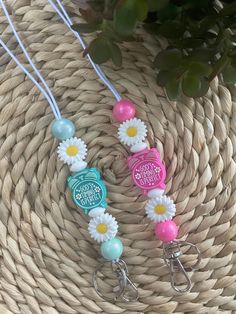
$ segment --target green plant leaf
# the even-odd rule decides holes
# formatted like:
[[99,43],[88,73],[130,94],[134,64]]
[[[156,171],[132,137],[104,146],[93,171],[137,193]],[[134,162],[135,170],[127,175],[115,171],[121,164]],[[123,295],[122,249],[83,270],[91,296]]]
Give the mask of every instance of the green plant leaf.
[[[112,20],[113,18],[113,14],[115,7],[117,3],[117,0],[102,0],[101,2],[103,3],[104,7],[103,14],[103,18],[108,20]],[[81,0],[83,1],[87,1],[91,3],[91,2],[95,0],[90,1],[92,0]],[[94,1],[98,1],[100,0],[96,0]],[[77,1],[79,0],[75,0]]]
[[[173,20],[178,14],[181,10],[179,7],[169,2],[169,3],[157,12],[158,17],[161,22],[168,20]],[[152,0],[155,1],[159,1],[157,0]]]
[[133,0],[126,0],[119,3],[119,4],[115,11],[114,20],[114,27],[117,32],[123,36],[128,36],[132,35],[136,26],[137,22],[137,18],[136,13],[133,9]]
[[232,42],[236,43],[236,35],[231,35],[230,38],[232,41]]
[[157,84],[162,87],[166,86],[166,84],[169,83],[167,82],[171,80],[172,76],[171,72],[170,71],[162,70],[157,74]]
[[119,46],[114,43],[110,41],[109,43],[109,47],[111,55],[111,58],[114,64],[119,67],[122,65],[122,56],[121,51],[119,47]]
[[78,23],[80,24],[76,24],[72,25],[72,29],[77,32],[82,33],[91,33],[100,29],[101,24],[97,23]]
[[202,86],[201,82],[201,78],[196,76],[194,76],[190,74],[186,74],[182,81],[182,89],[184,94],[189,97],[197,97],[200,91]]
[[150,34],[155,35],[157,34],[158,29],[160,25],[161,24],[155,23],[147,23],[143,25],[144,29],[150,33]]
[[156,57],[154,61],[154,66],[159,69],[164,70],[168,70],[173,68],[174,66],[175,68],[178,67],[180,65],[182,56],[181,52],[177,49],[168,49],[160,52]]
[[224,17],[224,19],[222,19],[222,21],[224,24],[225,28],[233,28],[233,30],[236,26],[236,16],[231,16],[229,17]]
[[168,70],[160,70],[157,76],[157,82],[159,86],[163,87],[167,85],[168,83],[169,82],[174,80],[175,81],[179,81],[186,71],[186,70],[184,67],[180,66],[176,68],[172,68]]
[[228,64],[223,70],[222,72],[223,78],[225,83],[236,83],[236,67],[235,69],[232,65]]
[[211,68],[208,64],[199,62],[192,62],[188,64],[188,69],[190,77],[191,76],[208,76],[211,72]]
[[201,85],[200,89],[199,90],[195,95],[194,97],[200,97],[204,96],[207,92],[210,86],[209,81],[205,78],[204,77],[200,79]]
[[231,57],[235,58],[236,56],[236,47],[233,47],[235,48],[231,50],[228,54],[229,57]]
[[203,48],[198,48],[194,49],[188,57],[188,61],[189,60],[200,62],[207,62],[211,60],[215,54],[215,51],[212,49],[205,47],[201,47]]
[[234,58],[232,58],[231,61],[231,66],[235,68],[236,68],[236,57]]
[[[203,95],[209,87],[209,82],[221,72],[226,82],[235,81],[236,59],[236,36],[233,29],[236,25],[236,1],[230,0],[220,0],[222,6],[215,5],[215,0],[83,0],[82,13],[88,24],[76,24],[74,29],[82,33],[88,33],[96,31],[97,40],[91,42],[85,53],[89,52],[95,62],[102,63],[111,58],[115,65],[121,66],[122,58],[118,43],[132,39],[138,41],[139,35],[136,36],[136,27],[139,21],[144,21],[144,28],[154,35],[160,35],[165,37],[167,49],[157,55],[154,62],[155,67],[159,70],[157,76],[157,81],[160,86],[167,87],[166,91],[172,99],[176,98],[180,92],[192,97],[198,97]],[[175,82],[180,82],[180,90]]]
[[199,24],[199,33],[201,34],[207,32],[205,31],[210,29],[216,24],[218,16],[217,14],[212,14],[214,15],[209,15],[202,19]]
[[176,80],[174,80],[169,82],[168,82],[165,88],[166,93],[169,99],[169,100],[174,101],[178,99],[179,99],[181,93],[180,86],[180,81]]
[[204,39],[198,38],[184,38],[182,39],[178,39],[180,40],[176,41],[176,46],[177,46],[182,49],[188,48],[187,49],[191,48],[195,48],[200,47],[203,45],[204,41]]
[[220,12],[221,17],[222,15],[225,16],[235,15],[236,13],[236,4],[234,0],[233,3],[228,4],[224,6],[222,10]]
[[229,62],[229,59],[226,52],[225,54],[220,57],[213,66],[213,69],[211,73],[208,78],[210,82],[215,76],[216,76],[222,72],[222,71]]
[[157,31],[158,33],[159,34],[165,37],[170,38],[176,39],[177,38],[181,37],[185,31],[185,25],[178,21],[168,21],[168,22],[161,24]]
[[169,0],[147,0],[148,6],[148,8],[150,12],[154,12],[163,8],[169,3]]
[[91,42],[87,49],[87,51],[94,62],[98,64],[101,64],[107,61],[111,56],[109,45],[106,39],[102,37],[98,37]]
[[142,21],[146,19],[148,11],[148,5],[146,0],[133,0],[134,4],[133,5],[134,12],[135,10],[137,20]]
[[121,42],[123,41],[122,37],[115,31],[114,26],[112,21],[106,20],[104,19],[102,24],[101,27],[101,28],[103,32],[104,37],[109,38],[110,41]]

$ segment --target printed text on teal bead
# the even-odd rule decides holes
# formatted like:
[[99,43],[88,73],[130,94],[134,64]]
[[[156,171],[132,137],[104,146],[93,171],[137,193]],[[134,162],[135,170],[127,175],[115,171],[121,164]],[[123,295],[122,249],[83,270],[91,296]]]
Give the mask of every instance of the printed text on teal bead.
[[101,207],[105,208],[107,206],[106,199],[107,191],[104,182],[101,180],[99,171],[95,168],[87,168],[83,170],[76,173],[72,176],[68,177],[67,182],[68,180],[68,185],[71,191],[73,200],[75,204],[83,209],[86,214],[92,209],[96,207]]

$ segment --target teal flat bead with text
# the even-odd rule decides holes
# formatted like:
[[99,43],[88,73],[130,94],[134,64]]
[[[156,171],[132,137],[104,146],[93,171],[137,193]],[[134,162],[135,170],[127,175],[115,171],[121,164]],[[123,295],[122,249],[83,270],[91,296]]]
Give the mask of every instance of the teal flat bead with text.
[[99,171],[95,168],[87,168],[82,170],[67,178],[68,185],[70,189],[74,203],[78,206],[82,208],[86,215],[92,209],[96,207],[101,207],[106,208],[107,204],[106,200],[107,192],[106,187],[100,175]]

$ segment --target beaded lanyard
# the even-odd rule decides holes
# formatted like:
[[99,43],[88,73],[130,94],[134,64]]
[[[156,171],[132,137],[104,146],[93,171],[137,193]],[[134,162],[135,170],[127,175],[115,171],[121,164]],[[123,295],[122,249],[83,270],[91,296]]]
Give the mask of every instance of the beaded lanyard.
[[[144,194],[148,197],[148,201],[145,207],[146,214],[150,219],[156,223],[155,228],[155,234],[157,238],[163,242],[163,258],[170,271],[170,278],[171,284],[174,290],[180,293],[190,291],[192,284],[187,272],[194,270],[199,265],[201,257],[199,249],[194,245],[185,241],[176,241],[178,234],[178,228],[176,224],[172,219],[176,211],[176,207],[173,201],[168,197],[164,195],[165,187],[166,171],[165,166],[160,158],[160,154],[156,148],[148,148],[145,140],[147,133],[147,129],[143,121],[135,117],[135,106],[130,100],[122,99],[110,81],[106,77],[101,68],[94,64],[89,55],[87,55],[93,67],[100,78],[112,92],[117,101],[113,109],[113,116],[115,120],[121,123],[118,129],[118,137],[121,143],[130,147],[131,155],[128,159],[128,166],[131,172],[134,184],[141,189]],[[52,0],[48,0],[63,21],[79,40],[85,50],[86,45],[78,32],[73,31],[72,27],[72,22],[60,0],[56,0],[59,8],[54,4]],[[195,264],[188,267],[184,267],[180,260],[181,255],[183,254],[181,248],[185,246],[190,246],[197,253],[197,260]],[[181,273],[184,278],[178,280],[178,273]]]
[[42,87],[0,38],[0,44],[22,70],[38,88],[43,94],[47,100],[51,108],[55,118],[51,126],[51,132],[54,137],[61,141],[58,147],[57,151],[59,159],[69,166],[72,173],[67,179],[67,181],[74,203],[84,211],[91,218],[88,227],[89,234],[94,240],[101,244],[100,248],[101,254],[106,262],[111,263],[111,268],[118,280],[118,286],[113,289],[114,298],[109,294],[101,293],[98,284],[98,274],[101,269],[101,265],[96,269],[93,276],[93,282],[97,293],[105,299],[111,301],[116,301],[119,297],[125,301],[135,301],[138,297],[138,293],[137,289],[128,276],[128,270],[124,261],[120,258],[123,252],[123,245],[121,240],[116,237],[118,230],[118,225],[116,220],[112,215],[105,213],[107,205],[106,199],[107,193],[106,187],[97,168],[88,168],[85,160],[87,153],[87,148],[85,142],[81,139],[74,136],[75,132],[75,125],[68,119],[62,118],[56,100],[46,82],[34,64],[26,50],[18,34],[6,8],[4,2],[0,0],[0,4],[16,38],[24,54],[34,71],[34,73],[43,85]]

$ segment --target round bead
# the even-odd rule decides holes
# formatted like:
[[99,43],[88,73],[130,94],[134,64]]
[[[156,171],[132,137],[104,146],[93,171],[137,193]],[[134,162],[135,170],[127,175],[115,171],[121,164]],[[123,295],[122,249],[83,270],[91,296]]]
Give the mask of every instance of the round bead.
[[84,161],[80,161],[73,163],[70,168],[71,171],[74,172],[78,172],[86,168],[87,167],[87,163]]
[[135,114],[135,106],[131,101],[124,99],[122,99],[116,103],[113,109],[113,118],[119,122],[123,122],[130,119],[134,118]]
[[75,133],[75,127],[72,121],[69,120],[64,118],[60,118],[62,119],[54,120],[51,126],[51,131],[53,136],[58,139],[61,140],[65,140],[71,138]]
[[144,142],[139,142],[137,143],[133,145],[132,145],[130,149],[132,153],[136,153],[141,151],[147,148],[148,147],[146,143]]
[[123,245],[120,239],[119,239],[115,237],[112,239],[102,243],[101,246],[101,253],[105,260],[112,261],[119,259],[122,254],[123,250]]
[[167,243],[175,240],[178,234],[178,228],[174,221],[170,220],[162,222],[156,224],[155,230],[155,234],[157,238],[165,243]]
[[162,196],[164,194],[164,190],[162,189],[157,188],[150,190],[147,194],[148,197],[150,198],[154,198]]
[[90,217],[94,218],[96,217],[104,214],[106,209],[101,207],[97,207],[92,209],[91,209],[88,214]]

